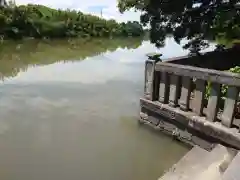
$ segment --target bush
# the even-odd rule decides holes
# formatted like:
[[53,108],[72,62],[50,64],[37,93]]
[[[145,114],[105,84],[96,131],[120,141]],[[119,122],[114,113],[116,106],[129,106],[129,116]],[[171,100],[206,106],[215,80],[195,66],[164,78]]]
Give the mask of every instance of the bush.
[[29,37],[42,38],[47,37],[51,38],[72,37],[101,37],[124,36],[141,36],[143,33],[143,29],[141,25],[137,22],[118,23],[114,20],[106,20],[96,16],[90,15],[86,15],[80,12],[69,10],[58,10],[49,8],[45,6],[39,5],[34,5],[30,4],[26,6],[0,7],[0,21],[1,25],[0,30],[0,36],[3,36],[7,38],[18,38]]
[[[222,97],[225,98],[227,92],[228,86],[224,85],[221,87],[221,89]],[[228,70],[228,72],[237,73],[239,73],[240,75],[240,66],[235,66],[237,67],[234,67]],[[209,81],[208,84],[206,88],[206,97],[204,98],[208,99],[210,95],[211,85],[211,84]]]

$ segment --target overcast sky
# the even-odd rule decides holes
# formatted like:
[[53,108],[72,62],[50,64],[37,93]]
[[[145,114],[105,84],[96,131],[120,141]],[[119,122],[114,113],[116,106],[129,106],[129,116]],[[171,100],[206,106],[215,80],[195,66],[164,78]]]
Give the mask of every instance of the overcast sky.
[[27,4],[29,3],[40,4],[55,8],[61,8],[66,9],[66,8],[79,10],[86,13],[89,13],[100,16],[101,12],[101,8],[102,9],[102,13],[104,18],[111,19],[109,18],[115,19],[118,21],[136,20],[139,21],[139,16],[140,16],[138,12],[130,11],[123,14],[119,13],[118,9],[117,8],[117,0],[16,0],[17,5],[22,4]]

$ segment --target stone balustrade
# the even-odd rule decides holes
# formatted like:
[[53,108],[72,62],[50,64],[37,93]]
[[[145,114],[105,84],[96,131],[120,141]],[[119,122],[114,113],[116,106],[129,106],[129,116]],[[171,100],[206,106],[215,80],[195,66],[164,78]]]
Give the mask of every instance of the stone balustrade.
[[[240,75],[233,73],[184,65],[180,65],[166,62],[161,62],[150,59],[146,61],[145,68],[145,78],[144,97],[140,100],[141,104],[141,114],[142,120],[158,127],[165,122],[174,126],[174,128],[170,128],[173,134],[177,129],[181,129],[181,132],[185,131],[189,133],[189,137],[191,138],[193,134],[200,134],[196,136],[204,136],[204,139],[211,139],[215,142],[225,144],[228,146],[240,149],[240,143],[239,122],[236,118],[236,107],[239,97]],[[227,87],[227,91],[225,95],[220,91],[223,86]],[[154,122],[148,119],[149,116],[154,117]],[[210,91],[206,91],[208,84],[210,84]]]

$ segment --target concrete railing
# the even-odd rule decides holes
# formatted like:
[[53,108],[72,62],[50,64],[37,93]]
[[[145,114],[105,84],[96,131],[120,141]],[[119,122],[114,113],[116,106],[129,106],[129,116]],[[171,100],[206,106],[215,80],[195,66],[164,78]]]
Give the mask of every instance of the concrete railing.
[[[158,62],[151,60],[147,60],[145,70],[145,80],[144,97],[141,101],[141,106],[146,108],[170,119],[181,123],[189,128],[199,131],[207,136],[212,137],[223,143],[235,148],[240,149],[240,139],[239,126],[238,122],[235,118],[236,106],[239,97],[240,75],[233,73],[195,67],[162,62]],[[208,83],[210,83],[210,93],[206,99],[206,88]],[[223,96],[221,89],[223,85],[227,88],[227,93]]]

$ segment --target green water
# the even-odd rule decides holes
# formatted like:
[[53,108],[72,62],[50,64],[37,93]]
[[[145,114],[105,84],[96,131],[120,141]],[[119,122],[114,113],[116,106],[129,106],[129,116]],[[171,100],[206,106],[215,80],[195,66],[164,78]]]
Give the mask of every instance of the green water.
[[167,169],[180,159],[189,150],[185,146],[160,133],[154,132],[147,128],[138,125],[137,120],[139,112],[139,99],[143,93],[143,81],[145,53],[159,51],[167,57],[186,53],[171,39],[167,39],[165,48],[158,50],[147,41],[139,39],[119,39],[107,40],[99,39],[94,41],[70,40],[41,41],[5,42],[0,48],[0,72],[1,76],[0,89],[0,180],[7,180],[120,180],[156,180]]

